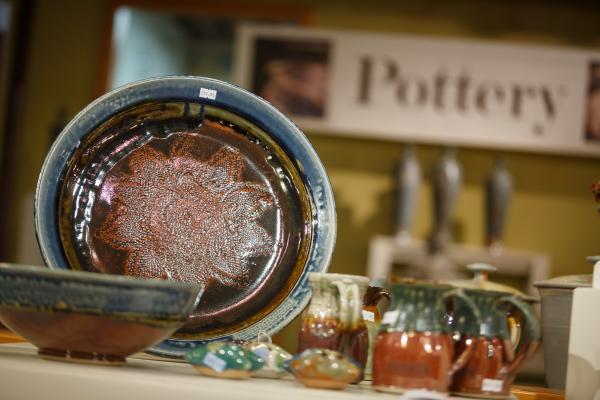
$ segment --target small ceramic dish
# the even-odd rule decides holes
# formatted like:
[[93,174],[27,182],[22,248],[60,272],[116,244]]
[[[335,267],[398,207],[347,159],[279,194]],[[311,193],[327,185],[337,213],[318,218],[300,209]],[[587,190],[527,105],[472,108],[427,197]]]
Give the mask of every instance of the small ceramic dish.
[[295,377],[299,381],[307,387],[342,390],[350,383],[356,382],[362,373],[362,369],[353,361],[337,351],[316,348],[314,349],[308,349],[299,354],[295,355],[290,361],[286,363],[286,367]]
[[180,357],[197,345],[209,341],[253,340],[262,331],[273,334],[288,324],[308,303],[310,292],[307,280],[308,272],[321,272],[327,269],[335,241],[336,223],[333,193],[324,167],[304,134],[287,118],[262,99],[240,88],[216,80],[197,77],[163,77],[132,83],[106,94],[81,111],[63,130],[49,152],[39,177],[35,205],[36,233],[43,258],[49,267],[174,280],[203,284],[206,291],[198,307],[175,337],[153,348],[152,352],[165,356]]
[[258,378],[279,378],[287,374],[289,372],[284,368],[284,364],[292,358],[292,355],[280,347],[270,342],[256,341],[245,344],[247,345],[243,346],[248,350],[264,360],[264,365],[259,369],[252,372],[251,375]]
[[212,343],[202,344],[185,354],[186,360],[201,374],[207,376],[232,379],[246,379],[250,377],[252,372],[258,370],[263,367],[264,363],[263,359],[252,352],[239,345],[228,342],[210,342]]
[[168,337],[185,323],[190,312],[194,310],[203,291],[201,286],[185,283],[106,275],[87,272],[52,270],[47,268],[6,264],[0,264],[0,322],[38,347],[38,354],[44,358],[92,363],[113,364],[123,364],[127,356],[145,349]]

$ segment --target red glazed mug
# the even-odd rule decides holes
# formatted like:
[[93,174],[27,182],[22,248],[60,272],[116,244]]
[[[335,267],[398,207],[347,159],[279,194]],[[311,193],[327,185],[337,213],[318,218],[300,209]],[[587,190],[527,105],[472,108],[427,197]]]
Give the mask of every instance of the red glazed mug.
[[466,290],[467,295],[472,299],[478,308],[481,316],[478,338],[462,339],[457,348],[464,347],[465,340],[469,340],[469,344],[473,349],[473,355],[469,360],[465,368],[458,372],[452,386],[452,391],[464,396],[496,398],[510,398],[510,386],[513,382],[518,368],[533,355],[540,341],[540,327],[531,305],[515,296],[504,293],[479,290]]
[[[376,340],[373,359],[372,383],[377,391],[400,392],[413,389],[425,389],[444,393],[448,392],[454,374],[467,363],[472,353],[470,342],[465,342],[466,346],[457,354],[454,349],[453,331],[458,331],[467,336],[476,334],[476,328],[480,322],[479,313],[472,300],[465,296],[461,289],[453,289],[449,286],[428,284],[395,284],[392,289],[392,305],[384,315],[380,330]],[[451,315],[448,310],[454,310]]]

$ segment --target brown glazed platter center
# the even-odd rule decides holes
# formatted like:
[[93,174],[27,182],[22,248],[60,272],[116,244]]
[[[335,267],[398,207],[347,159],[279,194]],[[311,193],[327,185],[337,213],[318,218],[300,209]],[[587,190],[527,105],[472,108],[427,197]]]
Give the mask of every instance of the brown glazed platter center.
[[189,104],[170,103],[143,105],[100,126],[80,147],[71,159],[62,188],[59,215],[60,236],[67,258],[73,269],[141,277],[169,279],[205,285],[205,293],[198,307],[180,333],[180,337],[201,338],[227,330],[242,328],[276,307],[291,290],[305,263],[309,244],[310,203],[300,179],[283,150],[258,133],[250,131]]

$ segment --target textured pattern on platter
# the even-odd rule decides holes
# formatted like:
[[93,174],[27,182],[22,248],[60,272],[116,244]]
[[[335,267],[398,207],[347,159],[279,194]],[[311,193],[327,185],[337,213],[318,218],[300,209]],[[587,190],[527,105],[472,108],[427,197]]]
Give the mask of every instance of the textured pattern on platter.
[[273,250],[274,239],[260,224],[259,220],[267,208],[273,206],[274,200],[265,183],[248,182],[243,179],[244,163],[238,149],[224,145],[205,162],[194,157],[193,149],[197,144],[192,136],[180,134],[174,141],[168,156],[149,146],[143,146],[120,162],[128,162],[130,173],[108,174],[99,197],[111,198],[114,208],[106,217],[98,232],[99,238],[111,247],[128,253],[126,274],[148,278],[162,278],[207,284],[214,280],[224,285],[238,286],[242,285],[252,257],[269,255]]

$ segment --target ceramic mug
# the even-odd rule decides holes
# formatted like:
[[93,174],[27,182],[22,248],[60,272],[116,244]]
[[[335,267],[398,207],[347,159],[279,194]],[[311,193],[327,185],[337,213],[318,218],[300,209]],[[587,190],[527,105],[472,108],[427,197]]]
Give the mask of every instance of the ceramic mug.
[[463,369],[457,373],[452,386],[452,391],[462,395],[478,397],[483,396],[497,398],[508,398],[510,394],[510,386],[514,380],[516,372],[521,365],[533,355],[540,341],[540,325],[531,305],[514,295],[509,295],[505,293],[471,289],[464,290],[477,306],[481,317],[477,339],[469,338],[462,338],[457,347],[459,349],[465,346],[467,339],[473,350],[473,354]]
[[445,285],[400,283],[391,286],[392,302],[390,307],[384,315],[379,333],[376,340],[373,358],[372,383],[376,390],[395,392],[401,392],[412,389],[425,389],[444,393],[448,391],[454,374],[467,363],[472,353],[472,348],[465,342],[466,346],[459,353],[455,353],[455,344],[452,333],[456,331],[466,336],[476,336],[480,319],[478,310],[472,300],[465,295],[461,289],[455,289]]
[[[302,325],[298,339],[298,352],[313,348],[319,348],[339,351],[357,362],[361,368],[365,368],[367,362],[369,346],[368,330],[363,317],[363,303],[369,282],[368,277],[353,275],[326,273],[310,273],[309,277],[312,293],[310,305],[304,315]],[[372,300],[376,302],[385,296],[386,292],[381,288]]]

